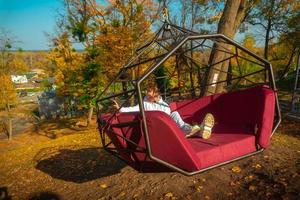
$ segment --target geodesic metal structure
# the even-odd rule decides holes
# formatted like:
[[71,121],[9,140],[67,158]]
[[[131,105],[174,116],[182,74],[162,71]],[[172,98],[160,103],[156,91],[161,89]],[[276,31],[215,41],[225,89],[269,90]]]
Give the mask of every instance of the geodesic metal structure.
[[[149,81],[157,80],[164,80],[157,85],[160,89],[163,97],[168,101],[184,99],[198,98],[215,93],[215,88],[222,84],[222,92],[229,92],[237,90],[241,90],[258,85],[267,85],[276,92],[276,87],[272,67],[270,63],[253,52],[231,39],[221,34],[202,35],[196,32],[177,26],[166,21],[156,32],[153,37],[136,50],[135,56],[122,68],[116,76],[107,86],[99,96],[97,103],[100,108],[98,112],[99,115],[104,112],[111,112],[110,117],[108,121],[112,119],[118,111],[113,111],[109,110],[111,104],[110,99],[117,98],[121,101],[121,106],[128,106],[138,104],[140,109],[140,117],[142,124],[142,129],[145,135],[145,140],[146,148],[141,150],[147,156],[161,164],[166,166],[176,171],[189,175],[194,174],[199,172],[189,173],[177,168],[169,163],[154,157],[151,152],[151,146],[149,141],[145,111],[143,105],[143,95]],[[104,148],[115,155],[119,156],[119,154],[107,139],[105,131],[109,123],[99,121],[99,127],[101,139]],[[276,115],[272,135],[279,125],[281,120],[280,108],[276,94]],[[122,138],[132,145],[138,145],[126,137]],[[125,124],[120,123],[119,126],[124,127],[137,123],[133,122]],[[164,75],[155,73],[160,69],[164,69]]]

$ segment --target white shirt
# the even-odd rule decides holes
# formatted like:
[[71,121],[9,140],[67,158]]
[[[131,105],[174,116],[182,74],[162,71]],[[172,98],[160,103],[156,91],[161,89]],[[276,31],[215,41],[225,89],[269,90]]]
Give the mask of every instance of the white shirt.
[[[170,116],[171,110],[168,104],[162,100],[161,96],[158,102],[151,102],[147,101],[147,99],[145,96],[144,101],[144,107],[145,111],[160,111],[164,112]],[[120,110],[120,112],[138,112],[139,110],[139,105],[135,105],[137,106],[127,107],[122,107]]]

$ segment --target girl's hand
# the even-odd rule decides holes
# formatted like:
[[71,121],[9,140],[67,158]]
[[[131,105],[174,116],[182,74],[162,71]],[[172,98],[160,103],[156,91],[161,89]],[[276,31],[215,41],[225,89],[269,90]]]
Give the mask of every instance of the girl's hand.
[[119,104],[114,100],[111,101],[115,104],[111,105],[117,110],[121,109],[120,108]]

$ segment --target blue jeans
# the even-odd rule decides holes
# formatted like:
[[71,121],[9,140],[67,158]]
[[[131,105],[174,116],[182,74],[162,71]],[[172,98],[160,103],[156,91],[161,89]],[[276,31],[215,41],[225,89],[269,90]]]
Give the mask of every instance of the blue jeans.
[[176,111],[172,112],[170,115],[171,117],[176,123],[184,133],[185,135],[191,132],[192,126],[189,124],[184,122],[181,117],[179,113]]

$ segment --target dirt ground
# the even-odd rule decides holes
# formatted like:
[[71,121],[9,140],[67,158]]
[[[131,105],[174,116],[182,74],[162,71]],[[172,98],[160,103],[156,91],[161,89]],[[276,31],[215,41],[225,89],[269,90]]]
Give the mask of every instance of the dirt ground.
[[43,123],[38,129],[27,130],[26,134],[17,134],[11,142],[4,139],[0,139],[0,200],[7,199],[59,199],[70,200],[75,199],[84,200],[89,199],[93,200],[128,199],[300,199],[300,123],[284,120],[277,132],[272,139],[272,143],[269,149],[260,154],[190,177],[173,172],[155,173],[140,173],[104,151],[101,147],[95,121],[89,129],[79,131],[72,128],[73,121],[64,121]]

